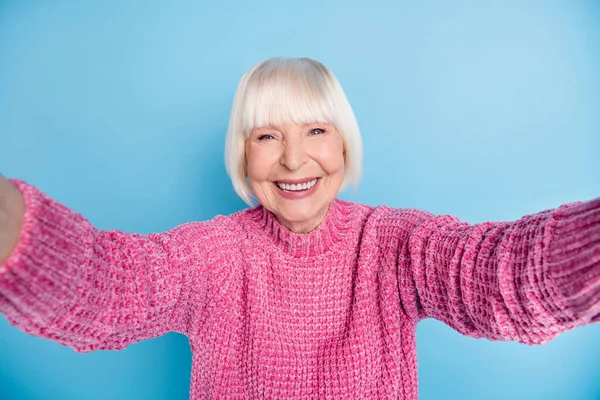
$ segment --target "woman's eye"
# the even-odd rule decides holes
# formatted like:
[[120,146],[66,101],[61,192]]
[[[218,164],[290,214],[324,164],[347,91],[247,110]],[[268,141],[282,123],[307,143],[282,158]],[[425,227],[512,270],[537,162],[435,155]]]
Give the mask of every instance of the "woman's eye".
[[275,138],[273,135],[267,134],[263,134],[265,135],[261,135],[258,139],[261,141],[266,140],[271,140]]
[[319,135],[325,132],[325,130],[319,128],[313,129],[308,133],[313,136],[315,135]]

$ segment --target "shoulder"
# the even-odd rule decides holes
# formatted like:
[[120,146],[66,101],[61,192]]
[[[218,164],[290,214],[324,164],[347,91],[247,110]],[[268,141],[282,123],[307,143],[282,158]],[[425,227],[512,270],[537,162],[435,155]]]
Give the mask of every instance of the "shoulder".
[[358,231],[362,241],[369,240],[381,241],[381,239],[388,237],[399,238],[403,232],[408,234],[416,227],[433,218],[434,214],[426,211],[414,208],[396,208],[384,205],[374,206],[353,202],[340,200],[336,200],[340,214],[343,215],[342,220],[349,226],[353,227]]
[[436,216],[428,211],[412,208],[396,208],[384,205],[373,206],[361,203],[336,199],[337,208],[340,214],[344,216],[344,220],[355,226],[361,226],[361,231],[370,231],[375,230],[384,233],[387,231],[393,231],[398,229],[409,230]]
[[387,243],[392,246],[396,246],[398,241],[402,242],[409,239],[410,235],[419,227],[436,217],[435,215],[427,211],[415,208],[396,208],[384,205],[371,207],[367,219],[365,220],[364,235],[372,237],[372,239],[381,245]]
[[354,222],[360,221],[364,221],[368,220],[371,215],[376,208],[372,206],[360,203],[342,200],[336,199],[335,201],[338,209],[342,215],[347,216],[349,220],[354,220]]
[[374,216],[377,220],[378,226],[391,228],[394,227],[412,227],[421,223],[424,221],[429,219],[434,216],[432,213],[424,210],[413,208],[395,208],[387,206],[379,206],[375,208]]
[[363,220],[370,225],[380,228],[385,228],[413,226],[434,216],[435,215],[427,211],[414,208],[396,208],[385,205],[373,206],[357,203],[345,201],[338,201],[343,204],[345,209],[352,214],[354,218]]
[[195,253],[200,252],[205,255],[212,252],[220,253],[222,254],[235,249],[240,245],[244,237],[243,222],[254,209],[245,209],[229,215],[218,215],[209,220],[201,221],[192,221],[177,226],[167,233],[191,252]]

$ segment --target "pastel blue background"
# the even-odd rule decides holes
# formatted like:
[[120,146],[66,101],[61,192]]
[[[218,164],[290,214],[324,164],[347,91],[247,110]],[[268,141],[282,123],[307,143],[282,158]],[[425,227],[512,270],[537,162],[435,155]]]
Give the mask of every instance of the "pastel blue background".
[[[235,87],[244,71],[269,56],[309,56],[323,61],[336,73],[355,109],[364,137],[364,177],[358,191],[341,194],[342,198],[370,204],[418,208],[455,215],[469,222],[512,219],[568,202],[600,196],[600,4],[596,1],[389,1],[310,0],[298,2],[264,1],[95,1],[14,1],[0,1],[0,173],[29,181],[88,218],[100,228],[147,233],[166,230],[185,222],[230,213],[245,207],[232,190],[223,163],[224,134]],[[565,333],[546,345],[533,347],[465,338],[437,321],[426,320],[417,328],[421,399],[553,399],[600,400],[600,324]],[[175,334],[133,345],[124,351],[81,354],[16,330],[0,317],[0,399],[9,400],[188,399],[191,357],[186,337]]]

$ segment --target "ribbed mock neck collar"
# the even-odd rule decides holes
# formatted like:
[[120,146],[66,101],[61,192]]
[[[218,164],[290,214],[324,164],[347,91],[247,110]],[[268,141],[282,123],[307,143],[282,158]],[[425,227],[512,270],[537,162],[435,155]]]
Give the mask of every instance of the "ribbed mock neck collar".
[[292,232],[280,223],[272,212],[261,206],[256,208],[253,216],[259,227],[263,230],[266,237],[277,247],[282,251],[294,257],[306,257],[317,256],[326,252],[346,237],[351,226],[351,219],[352,207],[351,203],[335,199],[332,203],[325,218],[319,226],[312,232],[305,234],[300,234]]

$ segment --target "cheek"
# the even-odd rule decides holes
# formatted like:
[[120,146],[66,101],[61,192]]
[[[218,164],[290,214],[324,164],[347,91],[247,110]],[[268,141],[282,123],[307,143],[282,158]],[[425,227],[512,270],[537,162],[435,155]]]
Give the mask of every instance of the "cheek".
[[344,170],[345,164],[344,156],[343,151],[343,145],[337,143],[333,143],[328,146],[322,146],[319,150],[319,158],[321,166],[325,171],[330,174],[334,174]]
[[254,148],[251,145],[246,154],[246,174],[251,181],[256,181],[258,182],[266,180],[270,175],[273,168],[273,152],[263,148]]

